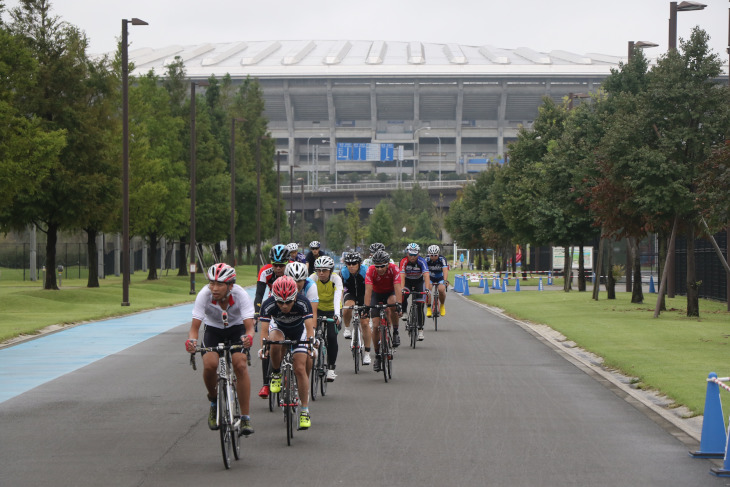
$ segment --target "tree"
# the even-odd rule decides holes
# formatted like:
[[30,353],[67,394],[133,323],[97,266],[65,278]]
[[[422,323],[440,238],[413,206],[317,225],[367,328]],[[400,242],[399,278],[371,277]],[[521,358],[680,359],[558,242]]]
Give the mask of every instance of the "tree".
[[369,242],[382,242],[388,249],[394,242],[394,233],[392,213],[393,209],[392,205],[386,200],[381,200],[374,209],[368,228],[368,234]]
[[361,203],[356,197],[353,202],[347,204],[346,209],[345,216],[347,236],[346,241],[349,241],[351,247],[356,248],[363,245],[367,234],[367,229],[361,224],[360,217],[360,209]]
[[344,249],[348,240],[348,226],[347,217],[344,212],[340,212],[326,219],[325,227],[327,248],[331,250],[336,251]]

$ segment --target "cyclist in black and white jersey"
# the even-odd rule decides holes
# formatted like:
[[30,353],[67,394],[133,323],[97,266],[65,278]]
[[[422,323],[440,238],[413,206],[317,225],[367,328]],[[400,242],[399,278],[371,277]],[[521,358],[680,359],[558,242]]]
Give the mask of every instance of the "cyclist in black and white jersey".
[[[344,307],[355,306],[365,306],[365,279],[367,270],[367,266],[362,264],[362,259],[359,253],[355,252],[349,252],[345,254],[343,261],[345,265],[340,271],[344,289]],[[369,310],[362,310],[360,313],[360,324],[364,347],[362,358],[363,365],[371,365],[371,358],[369,353],[371,348],[371,332],[369,324]],[[350,329],[350,324],[352,317],[353,309],[343,309],[343,320],[345,324],[344,337],[346,340],[352,338],[352,333]]]
[[[247,292],[239,285],[235,284],[236,276],[235,268],[221,262],[210,267],[207,273],[209,284],[201,289],[196,298],[192,314],[193,318],[185,346],[188,353],[195,353],[201,324],[205,323],[202,347],[208,347],[227,342],[233,345],[242,345],[249,349],[253,343],[254,327],[254,308],[253,303]],[[240,404],[242,433],[247,436],[253,433],[249,414],[250,384],[246,356],[240,349],[231,351],[232,365],[237,378],[236,387]],[[220,354],[201,352],[203,357],[203,378],[211,404],[208,422],[210,429],[217,429],[217,369]]]
[[[427,260],[432,286],[437,284],[440,304],[440,316],[445,316],[445,305],[446,291],[448,284],[448,276],[449,266],[445,257],[440,254],[440,248],[436,245],[430,245],[427,250],[428,257]],[[427,316],[431,317],[432,315],[430,304],[427,308]]]

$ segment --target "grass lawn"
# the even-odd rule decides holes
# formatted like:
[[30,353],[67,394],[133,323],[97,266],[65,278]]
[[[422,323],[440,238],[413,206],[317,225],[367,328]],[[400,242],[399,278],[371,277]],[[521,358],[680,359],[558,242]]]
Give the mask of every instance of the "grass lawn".
[[[156,308],[169,306],[193,301],[195,296],[190,294],[190,277],[177,277],[177,271],[158,271],[159,280],[148,281],[146,272],[139,271],[131,275],[129,290],[130,307],[122,307],[122,278],[111,276],[100,280],[100,288],[86,288],[86,279],[63,278],[59,291],[43,290],[41,281],[22,281],[22,272],[9,269],[0,269],[0,323],[0,342],[22,334],[32,334],[50,325],[65,324],[108,318]],[[256,266],[237,266],[237,282],[245,287],[256,283]],[[196,291],[207,282],[202,274],[196,274]]]
[[[706,378],[710,372],[716,372],[719,377],[730,376],[730,314],[725,303],[700,300],[700,318],[686,318],[686,298],[682,296],[667,300],[667,310],[656,319],[652,318],[657,294],[645,294],[645,304],[632,304],[630,293],[617,292],[617,300],[607,300],[605,290],[598,301],[591,300],[591,292],[529,291],[482,294],[482,289],[472,284],[470,299],[502,309],[510,316],[523,320],[547,325],[561,333],[579,346],[604,358],[606,367],[614,368],[629,376],[637,378],[637,386],[657,390],[690,409],[696,414],[703,414],[706,391]],[[730,410],[730,394],[722,392],[724,411]]]

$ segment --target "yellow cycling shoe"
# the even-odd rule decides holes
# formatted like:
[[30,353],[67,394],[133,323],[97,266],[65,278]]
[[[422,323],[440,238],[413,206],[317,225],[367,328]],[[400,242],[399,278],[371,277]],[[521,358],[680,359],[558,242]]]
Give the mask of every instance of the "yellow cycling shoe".
[[273,393],[279,393],[281,390],[282,381],[281,378],[281,374],[273,374],[271,378],[270,385],[270,392]]
[[310,428],[311,424],[311,420],[310,416],[308,412],[303,412],[300,414],[299,421],[299,429],[306,429]]
[[442,304],[440,306],[440,314],[441,316],[445,316],[445,306],[446,305]]
[[432,311],[430,306],[428,306],[426,312],[426,316],[428,317],[432,317]]

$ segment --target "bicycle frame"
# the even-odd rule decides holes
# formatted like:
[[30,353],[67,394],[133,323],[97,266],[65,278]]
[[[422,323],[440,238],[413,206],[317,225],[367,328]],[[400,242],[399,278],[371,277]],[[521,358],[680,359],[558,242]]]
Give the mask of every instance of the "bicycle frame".
[[353,328],[353,333],[350,345],[355,366],[355,373],[357,374],[362,363],[363,351],[364,344],[363,342],[362,333],[360,329],[361,323],[360,312],[368,308],[365,306],[360,306],[354,305],[352,306],[343,307],[342,309],[353,309],[353,315],[351,324]]
[[392,346],[392,333],[389,321],[387,315],[386,308],[395,307],[395,304],[380,304],[369,307],[379,310],[380,323],[378,329],[380,341],[378,349],[378,355],[380,356],[381,364],[385,382],[387,383],[389,378],[392,378],[392,362],[394,350]]
[[287,432],[287,445],[291,446],[291,441],[293,437],[294,425],[294,418],[298,416],[297,412],[300,405],[296,376],[293,369],[293,349],[298,345],[304,343],[311,344],[311,341],[287,340],[274,341],[270,340],[264,340],[264,345],[270,354],[270,345],[284,345],[286,348],[280,365],[280,369],[282,377],[282,388],[279,394],[279,405],[283,410]]

